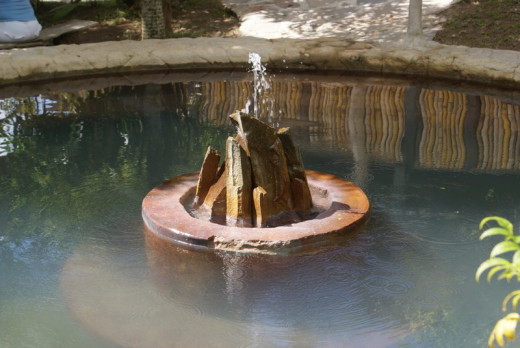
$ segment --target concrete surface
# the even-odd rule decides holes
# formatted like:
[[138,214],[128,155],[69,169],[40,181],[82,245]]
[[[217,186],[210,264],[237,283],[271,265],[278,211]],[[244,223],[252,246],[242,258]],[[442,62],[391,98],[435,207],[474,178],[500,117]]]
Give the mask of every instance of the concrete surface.
[[[236,12],[241,20],[240,32],[242,36],[251,36],[271,39],[278,38],[308,38],[333,37],[351,40],[395,42],[404,38],[407,28],[408,0],[262,0],[223,0],[224,4]],[[423,30],[425,38],[432,39],[435,33],[440,27],[441,18],[435,15],[450,5],[452,0],[423,0]]]
[[[400,18],[401,24],[407,4],[404,0],[364,4],[367,18],[365,25],[351,25],[346,22],[349,7],[347,0],[228,0],[224,2],[236,10],[244,17],[241,29],[244,36],[236,38],[207,38],[109,42],[79,45],[67,45],[4,50],[0,51],[0,86],[17,85],[23,82],[113,74],[120,74],[166,70],[170,71],[187,69],[194,71],[205,69],[248,69],[248,52],[257,52],[269,68],[284,68],[300,70],[331,70],[353,72],[395,73],[411,76],[468,81],[512,87],[520,87],[520,52],[441,45],[426,40],[408,44],[395,39],[389,41],[383,38],[392,36],[397,25],[390,21],[382,30],[378,30],[379,17],[386,15]],[[278,16],[286,18],[293,33],[278,39],[269,39],[272,32],[267,26],[263,32],[260,17],[269,19],[272,15],[271,21],[276,23]],[[344,33],[349,25],[355,27],[351,31],[378,31],[382,34],[374,41],[349,40]],[[445,0],[438,3],[425,4],[425,8],[435,9],[442,8]],[[256,33],[246,31],[247,23],[256,28]],[[381,10],[388,7],[396,10],[387,13]],[[371,8],[378,8],[380,12],[367,10]],[[313,32],[307,30],[315,25]],[[302,37],[290,38],[294,34]],[[334,16],[325,14],[333,11]],[[344,12],[338,16],[341,7]],[[270,13],[278,10],[276,15]]]

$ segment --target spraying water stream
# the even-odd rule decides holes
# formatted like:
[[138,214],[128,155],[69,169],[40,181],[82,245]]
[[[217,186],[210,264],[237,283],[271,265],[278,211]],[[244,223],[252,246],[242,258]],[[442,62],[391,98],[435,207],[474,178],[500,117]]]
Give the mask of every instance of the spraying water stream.
[[[274,104],[272,99],[269,94],[270,87],[269,78],[266,71],[266,67],[262,64],[260,55],[250,51],[248,61],[252,66],[250,71],[253,73],[253,115],[259,119],[261,116],[261,109],[263,105],[267,106],[267,116],[269,120],[272,119],[274,110],[273,107]],[[249,99],[244,110],[246,113],[250,108],[250,102]]]

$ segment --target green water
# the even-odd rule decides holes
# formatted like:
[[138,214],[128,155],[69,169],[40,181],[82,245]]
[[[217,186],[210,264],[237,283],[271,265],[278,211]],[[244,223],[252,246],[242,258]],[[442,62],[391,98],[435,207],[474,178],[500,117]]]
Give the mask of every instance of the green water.
[[[520,200],[516,119],[518,106],[499,96],[482,96],[475,92],[443,92],[438,87],[429,98],[426,87],[407,82],[390,83],[352,82],[347,77],[333,81],[280,79],[277,84],[275,125],[292,126],[294,138],[300,147],[306,168],[331,173],[355,182],[364,189],[372,205],[372,217],[363,229],[322,248],[295,255],[274,257],[193,251],[177,246],[164,247],[144,233],[140,212],[141,200],[152,187],[170,177],[198,170],[208,144],[221,148],[232,130],[224,121],[227,111],[241,107],[250,81],[212,82],[181,82],[120,87],[7,97],[0,101],[0,347],[10,347],[223,346],[416,347],[483,347],[491,329],[500,316],[501,299],[517,285],[498,282],[476,284],[473,272],[488,255],[493,241],[478,242],[478,223],[483,217],[498,214],[519,225],[517,204]],[[428,127],[427,110],[435,110],[443,122]],[[366,92],[363,103],[356,103],[355,95]]]

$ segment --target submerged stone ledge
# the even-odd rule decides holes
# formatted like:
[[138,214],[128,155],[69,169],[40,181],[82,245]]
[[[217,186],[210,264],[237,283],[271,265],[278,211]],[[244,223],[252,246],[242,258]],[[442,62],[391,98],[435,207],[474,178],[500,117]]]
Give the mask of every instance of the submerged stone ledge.
[[294,69],[304,71],[329,70],[351,72],[364,72],[396,74],[427,78],[440,78],[461,81],[468,81],[512,87],[520,87],[520,52],[443,45],[434,43],[419,47],[405,46],[399,43],[393,44],[348,41],[334,38],[304,39],[276,39],[270,40],[248,37],[234,38],[188,38],[161,40],[125,41],[5,50],[0,51],[0,86],[27,82],[97,75],[137,73],[165,70],[230,69],[244,69],[249,66],[248,54],[253,51],[259,53],[270,69]]

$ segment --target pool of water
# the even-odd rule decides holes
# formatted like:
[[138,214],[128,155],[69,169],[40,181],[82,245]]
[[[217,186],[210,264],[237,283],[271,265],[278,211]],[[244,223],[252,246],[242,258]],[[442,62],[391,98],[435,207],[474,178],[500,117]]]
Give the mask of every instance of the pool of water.
[[129,83],[97,89],[62,88],[60,92],[39,85],[40,94],[23,89],[0,92],[0,347],[304,346],[335,347],[483,347],[496,320],[503,316],[499,309],[504,295],[518,287],[513,283],[475,283],[474,274],[479,264],[488,257],[493,241],[478,242],[478,222],[488,215],[501,215],[518,224],[520,149],[520,107],[509,94],[395,79],[317,76],[295,77],[281,74],[273,79],[268,103],[262,104],[262,116],[276,126],[291,126],[307,169],[327,172],[353,181],[365,191],[373,207],[369,222],[362,229],[326,245],[292,255],[269,256],[199,251],[164,243],[146,231],[141,220],[141,201],[149,190],[167,178],[198,170],[208,144],[222,149],[232,130],[226,120],[227,114],[244,107],[251,94],[251,82],[247,77],[184,79],[144,84]]

